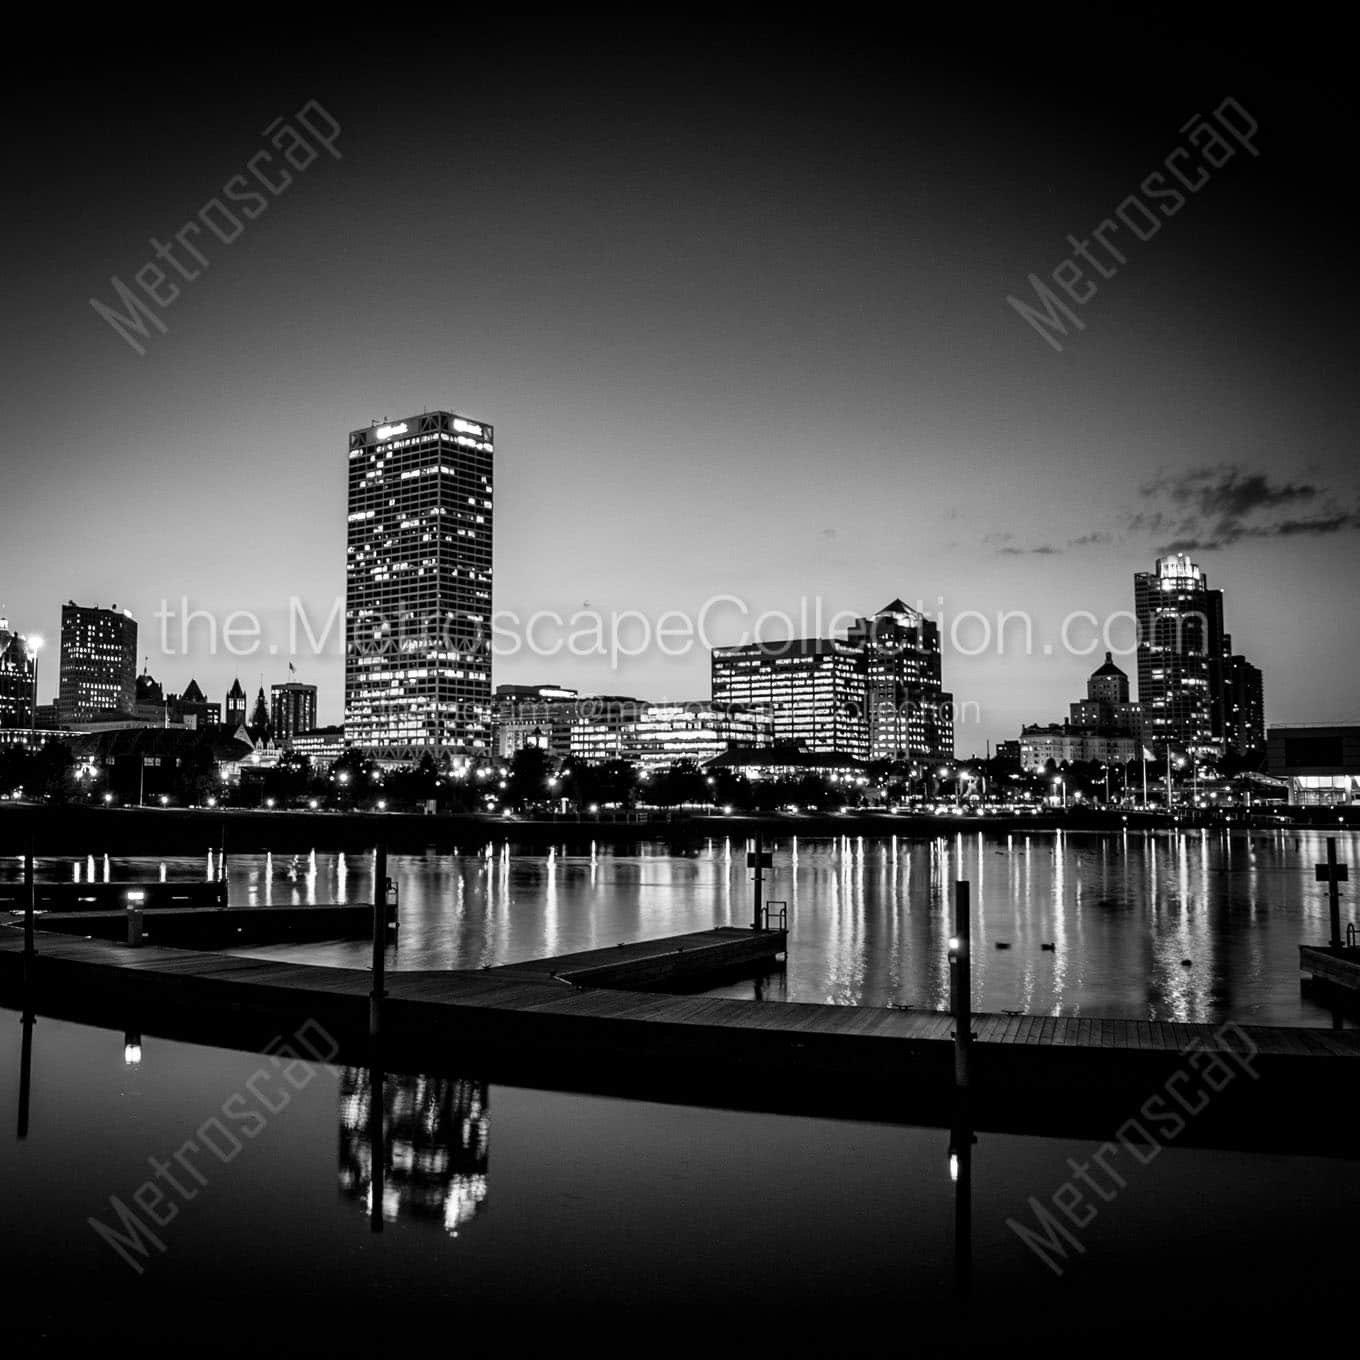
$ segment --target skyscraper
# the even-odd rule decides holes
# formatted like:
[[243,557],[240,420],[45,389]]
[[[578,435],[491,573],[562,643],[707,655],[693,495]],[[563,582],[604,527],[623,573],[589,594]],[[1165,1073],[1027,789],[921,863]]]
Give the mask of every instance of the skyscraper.
[[1145,741],[1164,749],[1168,744],[1194,751],[1212,752],[1222,741],[1221,708],[1224,630],[1222,591],[1209,588],[1204,573],[1186,554],[1174,554],[1157,560],[1154,571],[1135,574],[1135,610],[1138,632],[1137,650],[1139,702],[1143,710]]
[[349,440],[345,698],[346,732],[351,743],[382,762],[407,764],[427,753],[441,760],[487,749],[490,727],[494,434],[491,426],[443,410],[351,432]]
[[1263,684],[1262,671],[1241,655],[1229,654],[1225,663],[1224,700],[1224,744],[1229,752],[1249,760],[1262,758],[1266,750]]
[[30,728],[34,722],[33,710],[35,676],[34,658],[26,638],[10,630],[7,618],[0,616],[0,728]]
[[313,730],[316,726],[317,702],[317,686],[294,682],[271,685],[271,717],[275,741],[282,743],[289,742],[299,732]]
[[137,623],[128,611],[116,608],[82,607],[70,601],[61,608],[61,646],[58,707],[62,721],[84,721],[115,711],[126,714],[132,713],[136,700]]
[[846,641],[864,650],[869,759],[939,759],[953,756],[952,695],[942,690],[939,625],[897,598],[871,618],[860,618],[849,630]]

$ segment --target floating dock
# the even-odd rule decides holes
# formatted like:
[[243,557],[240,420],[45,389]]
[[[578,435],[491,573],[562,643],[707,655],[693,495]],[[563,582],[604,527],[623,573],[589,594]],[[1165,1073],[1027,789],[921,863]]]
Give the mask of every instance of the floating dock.
[[1360,1000],[1360,948],[1332,948],[1328,946],[1312,946],[1304,945],[1299,947],[1301,972],[1313,983],[1320,983],[1336,992],[1348,994],[1351,1001]]
[[[742,949],[738,939],[781,932],[711,931],[633,946],[474,972],[387,972],[381,1025],[384,1064],[393,1071],[475,1073],[486,1080],[719,1107],[949,1125],[954,1099],[954,1020],[947,1012],[756,1001],[590,985],[613,967],[655,972],[663,960],[688,968],[687,955]],[[1247,1026],[1233,1027],[1068,1016],[976,1015],[970,1099],[977,1128],[1106,1138],[1187,1069],[1188,1054],[1221,1056],[1230,1066],[1250,1054],[1250,1070],[1184,1120],[1183,1142],[1357,1153],[1352,1100],[1360,1074],[1360,1031]],[[335,1037],[341,1063],[366,1061],[371,977],[369,972],[39,934],[27,993],[21,989],[22,933],[0,930],[0,999],[46,1014],[228,1046],[251,1047],[312,1021]]]
[[[151,910],[197,907],[225,907],[227,903],[227,884],[219,880],[181,882],[38,882],[34,885],[35,905],[38,910],[69,912],[98,912],[124,909],[131,905]],[[27,903],[28,886],[21,882],[0,882],[0,910],[23,911]]]
[[[140,923],[142,943],[201,949],[220,949],[251,945],[312,942],[370,937],[373,923],[372,905],[312,905],[306,906],[238,907],[161,907],[143,916]],[[128,909],[108,911],[43,912],[34,916],[37,931],[122,942],[128,941]],[[397,906],[389,906],[388,932],[397,931]],[[22,926],[22,915],[17,913],[9,919],[17,928]]]

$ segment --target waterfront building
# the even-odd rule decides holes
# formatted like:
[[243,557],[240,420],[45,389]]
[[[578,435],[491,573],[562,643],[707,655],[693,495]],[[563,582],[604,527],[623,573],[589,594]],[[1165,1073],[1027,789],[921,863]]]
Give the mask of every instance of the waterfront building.
[[1267,769],[1270,776],[1286,781],[1289,803],[1314,806],[1349,806],[1360,802],[1360,724],[1300,724],[1271,726],[1266,733]]
[[573,758],[595,763],[611,760],[632,760],[634,756],[634,742],[637,720],[646,706],[646,702],[630,696],[598,695],[580,697],[574,701],[575,710],[569,733],[569,754]]
[[553,685],[501,685],[496,687],[492,713],[492,749],[499,758],[508,759],[525,746],[537,746],[556,759],[565,758],[570,752],[570,737],[572,726],[579,716],[580,696],[576,690]]
[[942,689],[939,625],[898,598],[870,618],[861,618],[848,630],[846,642],[863,650],[868,758],[904,761],[949,759],[953,757],[952,695]]
[[1114,765],[1126,765],[1140,756],[1140,742],[1134,737],[1074,727],[1067,723],[1022,726],[1019,742],[1019,761],[1023,771],[1042,774],[1050,761],[1056,766],[1080,762]]
[[711,657],[713,703],[767,714],[775,743],[801,743],[806,750],[865,760],[869,750],[869,730],[866,715],[866,660],[864,648],[842,640],[814,638],[714,648]]
[[131,715],[136,703],[137,624],[128,610],[82,607],[71,601],[62,606],[58,709],[64,723],[90,719],[112,711]]
[[761,780],[793,780],[811,776],[834,781],[867,781],[867,766],[865,761],[831,752],[810,751],[793,743],[780,743],[752,748],[733,747],[703,763],[702,769],[707,773],[726,771],[753,782]]
[[1209,588],[1203,571],[1183,553],[1157,559],[1154,572],[1135,574],[1135,607],[1138,629],[1138,687],[1146,740],[1163,751],[1169,745],[1196,754],[1220,754],[1227,750],[1247,757],[1261,752],[1264,729],[1264,696],[1260,672],[1232,649],[1232,637],[1225,632],[1223,591]]
[[275,738],[287,747],[296,733],[315,729],[317,713],[317,686],[310,684],[289,682],[271,685],[270,702],[270,716]]
[[1104,663],[1088,677],[1086,698],[1072,702],[1069,707],[1069,720],[1072,727],[1087,731],[1138,738],[1143,732],[1143,710],[1139,703],[1130,701],[1128,675],[1112,660],[1112,654],[1106,651]]
[[342,757],[349,748],[342,725],[334,725],[293,733],[289,743],[290,748],[295,754],[306,756],[315,770],[324,770]]
[[35,654],[30,649],[27,638],[11,630],[7,619],[0,615],[0,729],[32,728],[34,722]]
[[452,763],[489,751],[491,712],[491,654],[494,432],[490,425],[445,411],[435,411],[350,432],[348,451],[348,513],[346,587],[345,727],[352,744],[383,763],[416,763],[425,753]]
[[645,704],[638,714],[628,735],[628,759],[648,771],[663,770],[682,760],[699,764],[734,747],[757,748],[769,745],[772,740],[772,722],[767,714],[733,705],[722,705],[705,700]]

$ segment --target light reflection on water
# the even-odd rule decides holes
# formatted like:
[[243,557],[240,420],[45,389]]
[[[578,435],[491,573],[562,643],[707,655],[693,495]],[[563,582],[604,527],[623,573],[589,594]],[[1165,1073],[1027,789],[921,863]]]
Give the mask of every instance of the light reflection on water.
[[[1280,1024],[1329,1024],[1329,1015],[1299,997],[1297,945],[1327,936],[1327,896],[1312,867],[1326,855],[1324,832],[1078,834],[1062,832],[992,834],[963,830],[932,839],[842,837],[777,839],[766,898],[789,903],[791,942],[787,973],[763,981],[759,994],[770,999],[943,1008],[948,1000],[947,942],[954,880],[969,878],[976,906],[974,998],[979,1009],[1206,1022],[1228,1017]],[[402,922],[390,968],[403,969],[475,968],[724,925],[747,925],[750,893],[744,841],[723,838],[687,851],[652,842],[621,849],[599,844],[535,848],[488,845],[475,853],[392,856],[388,870],[398,886]],[[229,855],[230,899],[236,905],[280,905],[371,901],[371,854]],[[213,864],[210,853],[201,859],[114,861],[113,877],[205,877]],[[358,941],[244,951],[364,967],[368,945]],[[70,878],[78,861],[41,861],[42,876]],[[1340,859],[1356,863],[1360,836],[1339,835]],[[721,989],[731,995],[757,995],[748,981]],[[18,876],[17,861],[5,860],[0,875]]]

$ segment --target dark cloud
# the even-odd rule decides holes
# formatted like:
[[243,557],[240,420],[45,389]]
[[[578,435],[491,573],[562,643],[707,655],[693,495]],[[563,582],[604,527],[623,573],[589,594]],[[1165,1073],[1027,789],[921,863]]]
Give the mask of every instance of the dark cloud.
[[1055,546],[1046,544],[1029,547],[1004,546],[997,549],[998,555],[1015,556],[1038,555],[1053,555],[1062,551]]
[[[1332,509],[1333,498],[1324,488],[1307,481],[1274,481],[1270,474],[1225,464],[1156,477],[1140,486],[1140,494],[1153,507],[1129,516],[1127,530],[1166,537],[1161,552],[1216,550],[1244,540],[1326,535],[1360,527],[1360,512]],[[1296,511],[1320,504],[1325,508],[1316,513],[1299,515]],[[1291,516],[1279,513],[1287,507],[1296,510]]]
[[1077,547],[1108,544],[1112,542],[1114,535],[1105,531],[1094,531],[1068,540],[1067,547]]

